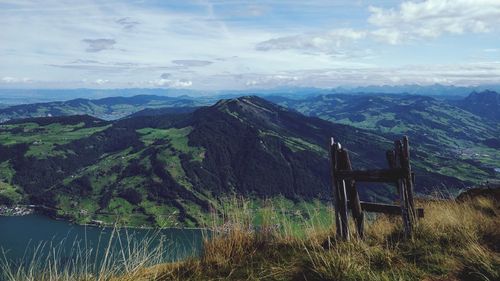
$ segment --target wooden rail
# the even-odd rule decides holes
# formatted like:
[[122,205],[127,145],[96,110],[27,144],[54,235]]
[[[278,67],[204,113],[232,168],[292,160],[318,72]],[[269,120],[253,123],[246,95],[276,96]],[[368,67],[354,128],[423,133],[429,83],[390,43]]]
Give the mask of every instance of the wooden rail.
[[[364,216],[363,211],[384,213],[395,215],[401,215],[403,220],[405,237],[411,236],[417,218],[424,217],[424,210],[420,208],[416,210],[414,206],[413,194],[415,174],[411,171],[409,141],[406,136],[401,140],[394,141],[394,149],[386,152],[386,157],[389,169],[367,170],[352,170],[352,167],[348,151],[332,138],[330,144],[330,152],[332,183],[334,189],[335,207],[335,216],[337,236],[348,241],[350,237],[348,218],[348,210],[350,210],[355,222],[358,234],[362,238],[364,235]],[[356,186],[356,182],[378,182],[391,183],[396,185],[399,196],[399,205],[395,205],[365,202],[360,201]]]
[[[385,204],[379,203],[365,202],[361,202],[361,207],[363,211],[372,212],[384,213],[394,215],[401,215],[401,207],[398,205]],[[420,218],[424,218],[424,209],[422,208],[417,208],[415,209],[416,213],[416,216]]]

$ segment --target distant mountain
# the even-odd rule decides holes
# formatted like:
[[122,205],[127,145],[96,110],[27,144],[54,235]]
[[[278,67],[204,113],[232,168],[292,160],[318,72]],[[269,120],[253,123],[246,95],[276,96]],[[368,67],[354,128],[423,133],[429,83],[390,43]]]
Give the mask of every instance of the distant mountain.
[[201,107],[192,107],[186,106],[188,107],[171,107],[151,108],[147,108],[137,112],[131,114],[131,115],[127,116],[127,118],[133,117],[144,116],[157,116],[171,114],[177,114],[190,113],[200,108]]
[[88,89],[84,88],[70,89],[0,89],[0,102],[3,103],[13,105],[19,104],[42,103],[58,101],[65,101],[75,99],[100,99],[108,97],[114,97],[118,96],[125,97],[130,97],[140,95],[169,96],[170,97],[193,96],[200,96],[204,92],[185,89],[146,88],[130,88],[108,89]]
[[480,92],[473,92],[462,100],[455,101],[454,103],[461,108],[477,115],[485,118],[494,122],[500,122],[500,95],[498,92],[487,90]]
[[401,94],[420,95],[431,96],[450,99],[448,98],[456,99],[467,95],[473,91],[482,91],[488,89],[500,90],[500,84],[494,85],[472,86],[464,87],[466,86],[458,86],[437,84],[431,85],[415,85],[377,85],[354,87],[338,87],[331,90],[331,93],[344,94]]
[[[222,207],[226,196],[244,196],[257,199],[281,197],[292,202],[310,202],[315,199],[331,200],[331,191],[327,145],[329,137],[333,136],[352,152],[352,160],[355,168],[386,167],[384,151],[392,146],[392,141],[397,135],[387,135],[306,116],[256,97],[221,100],[211,107],[203,107],[190,113],[132,117],[110,122],[86,116],[29,119],[0,125],[0,201],[8,203],[22,201],[55,208],[52,214],[82,222],[93,220],[112,222],[117,219],[131,225],[153,224],[162,226],[183,225],[198,225],[209,217],[208,211]],[[417,192],[423,192],[434,187],[444,185],[451,189],[477,182],[490,172],[479,164],[439,154],[424,148],[412,150],[417,179]],[[387,198],[390,189],[379,187],[371,190],[362,190],[363,198]],[[448,175],[457,168],[471,170],[465,173],[467,178]]]
[[[405,134],[409,135],[418,150],[425,154],[424,159],[425,165],[421,168],[435,171],[465,180],[477,178],[481,175],[486,178],[499,175],[485,173],[484,169],[492,171],[500,166],[500,152],[497,148],[500,134],[500,128],[497,123],[489,122],[467,111],[440,100],[428,96],[408,95],[344,95],[338,94],[322,96],[299,100],[294,100],[277,97],[270,99],[280,104],[310,116],[315,116],[327,120],[394,136]],[[476,170],[480,166],[482,170]]]
[[4,122],[8,120],[36,117],[79,115],[87,114],[101,119],[110,120],[119,119],[147,108],[176,107],[189,107],[207,104],[208,101],[201,99],[194,99],[186,97],[172,97],[149,95],[140,95],[129,97],[111,97],[93,100],[87,99],[75,99],[67,101],[29,104],[17,105],[0,109],[0,122]]

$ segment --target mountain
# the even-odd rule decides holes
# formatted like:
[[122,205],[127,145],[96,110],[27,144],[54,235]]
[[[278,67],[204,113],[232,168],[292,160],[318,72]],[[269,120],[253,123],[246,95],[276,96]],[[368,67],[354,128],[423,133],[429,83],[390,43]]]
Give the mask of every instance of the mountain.
[[201,107],[184,106],[186,107],[169,107],[151,108],[147,108],[131,114],[127,117],[150,116],[158,116],[170,114],[177,114],[190,113],[200,108]]
[[463,99],[454,102],[457,106],[472,113],[497,123],[500,122],[500,94],[494,91],[485,90],[481,92],[473,92]]
[[[306,116],[256,97],[242,97],[237,99],[221,100],[212,106],[200,108],[192,112],[151,116],[137,116],[114,121],[105,121],[89,116],[73,116],[16,120],[0,125],[0,200],[4,203],[23,202],[44,205],[54,216],[65,217],[84,223],[93,220],[113,222],[118,218],[128,225],[149,225],[170,226],[180,224],[187,226],[199,225],[208,219],[210,210],[223,208],[227,196],[244,196],[251,199],[282,198],[291,202],[308,202],[331,199],[331,189],[327,145],[330,135],[334,137],[350,150],[355,168],[386,168],[385,150],[391,147],[395,135],[387,135]],[[450,158],[446,155],[435,156],[425,148],[412,150],[419,193],[444,184],[451,189],[463,187],[489,175],[489,171],[476,163]],[[362,196],[368,200],[388,198],[395,190],[382,186],[375,189],[361,189]],[[454,165],[470,170],[466,179],[448,175],[447,170],[455,170]],[[432,159],[439,168],[427,167]]]
[[473,180],[481,176],[487,177],[492,175],[483,171],[492,171],[500,166],[500,152],[498,148],[500,129],[497,123],[490,122],[465,110],[428,96],[408,95],[356,95],[334,94],[299,100],[293,100],[280,97],[271,97],[272,101],[310,116],[315,116],[327,120],[394,136],[405,134],[410,136],[415,148],[425,155],[425,161],[419,164],[426,164],[420,168],[467,180]]
[[440,84],[426,85],[408,84],[406,85],[376,85],[353,87],[339,87],[331,89],[331,93],[342,94],[400,94],[421,95],[438,97],[442,98],[453,99],[466,96],[473,91],[482,91],[488,89],[500,90],[500,84],[473,86],[467,86],[469,87],[462,86],[444,85]]
[[65,101],[16,105],[0,109],[0,122],[4,122],[8,120],[36,117],[79,115],[84,114],[107,120],[113,120],[118,119],[147,108],[180,107],[190,107],[207,104],[207,100],[201,98],[195,100],[188,97],[171,97],[151,95],[138,95],[130,97],[111,97],[93,100],[89,99],[76,99]]
[[106,89],[77,88],[75,89],[6,89],[0,88],[0,102],[11,105],[20,104],[43,103],[59,101],[66,101],[74,99],[100,99],[110,97],[129,97],[141,95],[167,96],[171,97],[192,96],[201,96],[205,91],[196,91],[187,89],[147,88],[128,88]]

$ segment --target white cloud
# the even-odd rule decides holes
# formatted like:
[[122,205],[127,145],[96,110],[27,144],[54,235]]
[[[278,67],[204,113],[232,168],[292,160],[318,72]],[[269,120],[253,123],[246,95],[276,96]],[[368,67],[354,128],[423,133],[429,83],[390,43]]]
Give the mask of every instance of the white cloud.
[[389,43],[394,44],[399,43],[405,40],[420,38],[435,38],[444,34],[483,33],[497,30],[500,25],[500,1],[496,0],[427,0],[418,2],[410,1],[403,2],[397,9],[387,9],[373,6],[369,8],[371,15],[367,21],[380,29],[373,32],[376,37]]
[[9,84],[20,83],[24,84],[27,83],[32,83],[33,81],[32,79],[24,77],[25,78],[19,78],[15,77],[5,76],[6,77],[2,77],[0,81],[1,81],[1,83]]
[[8,77],[4,77],[0,80],[4,83],[13,83],[17,82],[17,79],[13,77],[10,77],[6,76]]
[[275,75],[249,75],[249,77],[244,79],[250,79],[245,82],[245,86],[250,88],[255,87],[259,88],[260,87],[272,87],[290,85],[298,84],[300,79],[298,76],[287,74],[277,74]]
[[100,85],[108,84],[110,81],[105,79],[98,79],[94,81],[95,84]]
[[191,87],[193,83],[189,80],[185,79],[174,80],[161,78],[161,79],[156,80],[152,81],[151,80],[149,84],[156,86],[162,87],[179,88],[184,88]]
[[279,50],[283,50],[292,49],[310,52],[333,53],[341,53],[343,49],[347,48],[353,42],[366,37],[367,32],[360,30],[356,30],[348,28],[343,29],[334,29],[325,33],[309,34],[305,34],[282,37],[276,38],[261,42],[256,45],[256,49],[260,51]]

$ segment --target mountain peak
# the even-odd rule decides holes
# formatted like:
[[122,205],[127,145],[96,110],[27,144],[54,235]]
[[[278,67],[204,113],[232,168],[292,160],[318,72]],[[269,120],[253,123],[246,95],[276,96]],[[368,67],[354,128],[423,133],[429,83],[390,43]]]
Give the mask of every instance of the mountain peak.
[[483,90],[485,91],[478,92],[474,91],[465,98],[466,101],[483,102],[488,102],[499,103],[500,101],[500,94],[494,91],[488,90]]
[[244,108],[253,107],[270,110],[272,108],[277,108],[278,106],[261,98],[257,96],[244,96],[236,98],[228,99],[223,99],[217,102],[213,107],[221,109],[226,108],[232,108],[237,107]]
[[264,119],[275,118],[278,112],[286,110],[280,106],[277,105],[256,96],[244,96],[239,98],[229,99],[222,99],[212,107],[220,111],[229,113],[232,115],[236,115],[245,119],[249,117],[253,118]]
[[459,106],[464,109],[484,118],[497,122],[500,120],[500,94],[494,91],[488,90],[477,92],[475,91],[470,94],[464,99],[459,102]]

